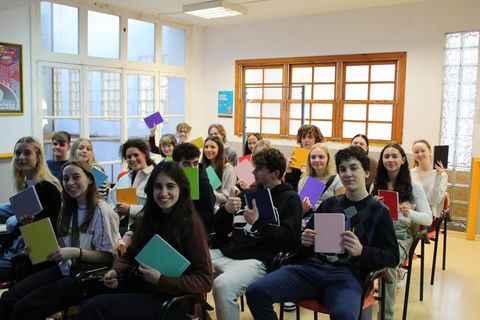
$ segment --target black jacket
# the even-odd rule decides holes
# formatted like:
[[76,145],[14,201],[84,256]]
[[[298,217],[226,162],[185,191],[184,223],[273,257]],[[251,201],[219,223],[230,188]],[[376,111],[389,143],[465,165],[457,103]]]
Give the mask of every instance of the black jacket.
[[205,226],[207,234],[211,232],[213,228],[214,209],[215,201],[215,197],[212,186],[211,186],[206,172],[201,164],[199,164],[199,200],[193,200],[194,205]]

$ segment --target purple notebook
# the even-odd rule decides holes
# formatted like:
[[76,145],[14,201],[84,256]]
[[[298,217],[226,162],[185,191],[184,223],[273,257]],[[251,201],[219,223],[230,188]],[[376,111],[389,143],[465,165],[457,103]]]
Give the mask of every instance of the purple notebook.
[[153,128],[154,126],[163,122],[164,121],[159,112],[156,112],[151,115],[144,118],[144,120],[146,124],[149,129]]
[[314,207],[318,200],[320,198],[324,191],[326,186],[323,182],[319,181],[316,179],[311,177],[307,177],[307,178],[304,185],[299,194],[301,201],[302,201],[306,198],[304,197],[308,197],[312,206],[313,207]]

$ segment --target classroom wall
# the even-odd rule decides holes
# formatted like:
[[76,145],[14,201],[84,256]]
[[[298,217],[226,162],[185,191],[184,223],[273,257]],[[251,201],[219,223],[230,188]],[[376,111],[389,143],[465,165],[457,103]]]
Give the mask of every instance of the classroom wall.
[[[15,116],[9,115],[0,115],[0,153],[12,152],[14,144],[20,137],[32,134],[32,121],[31,76],[30,23],[30,13],[28,5],[7,10],[0,11],[0,42],[4,42],[20,44],[23,46],[23,91],[24,115]],[[11,168],[11,161],[7,159],[0,159],[0,202],[6,201],[12,195],[13,191]]]

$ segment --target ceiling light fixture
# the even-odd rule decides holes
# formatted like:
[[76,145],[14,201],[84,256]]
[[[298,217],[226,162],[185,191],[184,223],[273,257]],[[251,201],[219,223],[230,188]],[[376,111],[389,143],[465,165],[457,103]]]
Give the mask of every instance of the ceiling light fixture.
[[220,0],[214,0],[216,1],[211,1],[188,5],[183,5],[183,11],[184,13],[196,16],[207,19],[214,19],[247,14],[246,8],[244,7]]

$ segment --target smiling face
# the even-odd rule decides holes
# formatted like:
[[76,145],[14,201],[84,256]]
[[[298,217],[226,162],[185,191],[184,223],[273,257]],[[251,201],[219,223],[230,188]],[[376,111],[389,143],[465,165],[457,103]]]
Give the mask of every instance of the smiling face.
[[310,151],[309,159],[310,161],[311,167],[318,173],[316,174],[323,172],[326,168],[328,161],[328,156],[323,149],[316,147],[316,148]]
[[52,149],[54,157],[57,161],[67,160],[67,154],[70,148],[70,144],[67,142],[60,142],[56,140],[52,140]]
[[205,143],[204,148],[204,153],[208,160],[213,161],[211,160],[215,160],[218,154],[218,146],[213,140],[209,140]]
[[125,154],[128,167],[135,172],[137,172],[146,168],[147,167],[146,156],[145,154],[141,152],[138,148],[134,147],[131,147],[127,149]]
[[165,144],[160,146],[161,150],[165,155],[166,156],[172,156],[173,152],[174,146],[173,144]]
[[190,134],[190,131],[187,131],[186,129],[182,129],[178,131],[177,132],[177,136],[180,142],[187,142],[188,138]]
[[384,150],[382,158],[383,164],[387,172],[397,174],[400,170],[401,167],[404,162],[405,164],[405,158],[403,157],[398,149],[394,147],[388,147]]
[[62,176],[62,181],[63,187],[67,194],[73,198],[77,200],[78,203],[82,204],[86,202],[87,191],[90,184],[93,183],[83,170],[79,167],[75,165],[68,165],[63,169]]
[[253,152],[253,149],[255,145],[259,140],[258,139],[255,135],[250,135],[247,140],[248,149],[252,152]]
[[78,146],[77,150],[75,152],[76,158],[79,160],[87,162],[89,161],[92,155],[92,147],[89,141],[85,140],[83,140]]
[[421,142],[419,142],[413,145],[413,147],[414,159],[419,163],[430,163],[431,153],[429,149],[428,146]]
[[315,144],[315,137],[311,134],[307,134],[301,137],[301,145],[303,148],[310,149],[313,144]]
[[153,196],[155,201],[160,208],[165,212],[169,212],[179,199],[180,191],[178,184],[169,176],[165,174],[161,173],[156,177],[153,188]]
[[29,143],[18,143],[15,147],[15,156],[14,160],[15,166],[18,171],[22,172],[27,176],[33,173],[37,166],[38,160],[37,154],[33,145]]
[[366,142],[361,136],[358,136],[352,140],[351,144],[352,146],[356,146],[361,148],[366,152],[368,153],[368,146]]

